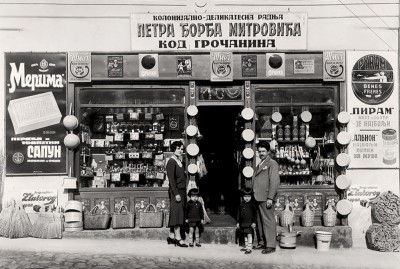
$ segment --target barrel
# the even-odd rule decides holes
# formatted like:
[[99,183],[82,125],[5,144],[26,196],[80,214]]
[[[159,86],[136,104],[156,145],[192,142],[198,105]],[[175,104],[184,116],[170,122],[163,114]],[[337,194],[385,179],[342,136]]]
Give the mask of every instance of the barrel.
[[64,219],[65,219],[64,228],[66,232],[71,232],[82,231],[83,229],[83,215],[82,211],[83,209],[82,202],[78,201],[70,200],[72,201],[68,201],[67,205],[65,206]]

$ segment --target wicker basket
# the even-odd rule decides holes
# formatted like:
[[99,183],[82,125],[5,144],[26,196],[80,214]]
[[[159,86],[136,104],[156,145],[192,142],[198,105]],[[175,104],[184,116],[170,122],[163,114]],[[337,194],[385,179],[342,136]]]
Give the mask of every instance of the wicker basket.
[[111,215],[108,211],[107,209],[100,211],[98,206],[96,205],[88,214],[84,214],[84,220],[83,225],[84,223],[84,229],[86,230],[91,229],[89,230],[104,229],[108,229],[110,223]]
[[309,208],[309,204],[307,203],[306,203],[306,207],[304,211],[301,214],[301,220],[302,226],[307,227],[311,227],[313,226],[314,218],[314,211]]
[[336,217],[337,213],[333,210],[332,206],[329,202],[328,207],[323,213],[323,220],[324,226],[329,227],[334,227],[336,223]]
[[[157,209],[154,204],[150,204],[145,208],[144,212],[139,212],[139,227],[142,228],[160,228],[162,227],[163,217],[163,212],[159,211],[157,211]],[[154,212],[150,212],[149,209],[151,205],[154,209]]]
[[126,228],[134,228],[135,226],[135,214],[131,212],[129,212],[127,207],[123,204],[112,216],[112,227],[113,229]]

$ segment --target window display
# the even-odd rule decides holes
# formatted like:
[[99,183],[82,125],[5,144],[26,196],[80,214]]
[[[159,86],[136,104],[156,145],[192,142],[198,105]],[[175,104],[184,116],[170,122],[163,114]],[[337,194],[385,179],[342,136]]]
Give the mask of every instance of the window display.
[[[101,99],[98,106],[92,103],[87,105],[81,104],[80,115],[80,132],[81,144],[79,157],[80,171],[80,187],[104,188],[125,187],[161,187],[165,179],[165,164],[170,155],[170,144],[174,141],[183,139],[184,128],[185,124],[183,102],[181,107],[172,105],[167,107],[150,104],[149,106],[129,106],[123,107],[119,104],[113,104],[117,99],[109,99],[110,104],[106,104]],[[98,90],[85,91],[80,102],[92,100],[89,94],[98,95]],[[124,89],[124,93],[119,93],[120,96],[135,95]],[[170,96],[169,91],[159,92],[159,96]],[[184,96],[184,90],[180,90],[175,96]],[[121,103],[128,103],[128,100],[121,100]],[[161,100],[152,100],[153,104]]]
[[[278,162],[282,186],[307,185],[332,185],[335,179],[334,158],[336,154],[335,139],[337,132],[335,122],[336,109],[334,88],[318,88],[300,88],[258,89],[255,94],[256,110],[256,137],[257,141],[266,140],[270,142],[273,156]],[[304,96],[313,96],[308,101]],[[303,94],[306,89],[308,91],[307,95]]]

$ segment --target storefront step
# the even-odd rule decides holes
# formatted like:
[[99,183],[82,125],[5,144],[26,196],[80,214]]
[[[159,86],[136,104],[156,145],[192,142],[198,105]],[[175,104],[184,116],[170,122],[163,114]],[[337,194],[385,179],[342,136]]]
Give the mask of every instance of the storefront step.
[[[128,239],[130,238],[135,239],[135,238],[156,240],[164,240],[168,237],[169,229],[167,228],[136,228],[132,229],[118,229],[96,230],[86,230],[79,232],[64,232],[63,236],[66,238],[100,238],[119,239],[123,238]],[[316,247],[315,235],[315,231],[328,231],[333,233],[330,248],[352,248],[352,231],[350,227],[346,226],[328,227],[316,226],[314,227],[293,227],[293,231],[301,231],[301,235],[297,236],[297,245],[300,246]],[[235,244],[235,237],[236,227],[208,227],[206,226],[201,237],[201,243],[226,244]],[[278,232],[285,229],[282,227],[278,227]]]

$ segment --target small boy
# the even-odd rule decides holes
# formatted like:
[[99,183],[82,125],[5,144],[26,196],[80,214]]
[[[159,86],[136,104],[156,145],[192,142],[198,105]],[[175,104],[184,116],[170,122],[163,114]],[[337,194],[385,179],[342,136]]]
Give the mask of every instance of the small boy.
[[248,188],[245,188],[242,190],[243,200],[239,207],[238,215],[237,220],[238,221],[237,226],[241,232],[244,236],[245,242],[245,248],[242,248],[241,251],[245,251],[245,254],[249,254],[252,253],[252,246],[254,233],[254,229],[256,226],[256,217],[257,211],[255,205],[251,201],[252,189]]
[[198,201],[199,191],[197,188],[191,188],[188,193],[189,199],[188,203],[187,201],[186,210],[186,221],[189,225],[189,246],[192,247],[194,246],[193,235],[194,232],[195,234],[196,246],[201,248],[200,239],[200,231],[199,231],[201,227],[204,222],[204,214],[202,204]]

